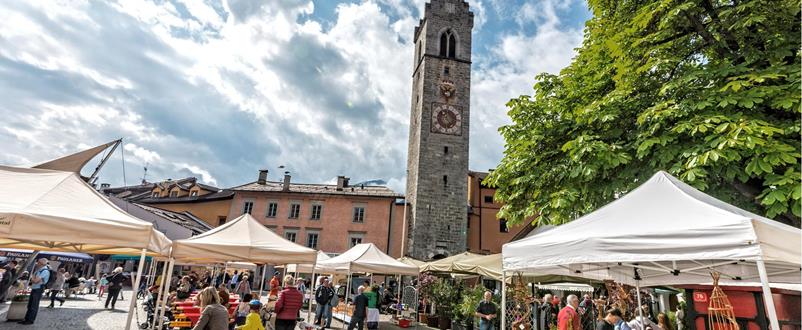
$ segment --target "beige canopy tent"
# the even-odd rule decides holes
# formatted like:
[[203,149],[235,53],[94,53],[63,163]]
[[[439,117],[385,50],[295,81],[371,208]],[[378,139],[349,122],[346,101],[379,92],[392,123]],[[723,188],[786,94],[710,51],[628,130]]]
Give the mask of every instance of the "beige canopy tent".
[[139,255],[144,248],[150,255],[168,255],[171,242],[165,235],[154,229],[151,223],[135,218],[116,206],[81,179],[77,173],[51,170],[22,168],[0,166],[0,247],[36,250],[79,252],[101,254],[128,254]]
[[453,269],[458,272],[475,274],[501,281],[502,275],[502,259],[501,254],[495,254],[491,255],[479,255],[474,257],[464,258],[453,263]]
[[261,264],[315,263],[317,258],[317,251],[297,244],[287,240],[264,226],[249,214],[244,214],[221,226],[197,236],[186,239],[174,241],[172,253],[172,257],[178,260],[190,262],[249,262]]
[[397,259],[397,260],[408,265],[415,266],[420,268],[421,266],[425,264],[425,262],[409,257],[405,256],[403,257]]
[[452,273],[457,271],[454,268],[454,263],[467,259],[476,258],[482,255],[469,252],[463,252],[458,254],[445,258],[428,262],[420,267],[421,272],[441,272]]
[[[286,268],[287,273],[312,273],[314,270],[314,264],[288,264]],[[325,253],[321,251],[317,251],[317,263],[320,263],[322,261],[327,260],[331,258]]]
[[[171,242],[165,235],[155,229],[151,223],[135,218],[116,206],[81,179],[78,173],[53,170],[22,168],[0,166],[0,247],[40,250],[78,252],[101,254],[125,254],[140,255],[138,271],[133,287],[138,287],[144,267],[145,255],[164,256],[169,254]],[[135,300],[131,300],[126,326],[130,327]]]
[[[317,251],[297,244],[286,239],[267,228],[249,214],[243,214],[230,222],[197,236],[186,239],[174,241],[171,256],[174,260],[168,267],[168,273],[172,271],[173,263],[203,263],[212,264],[219,263],[242,262],[280,265],[294,263],[316,263]],[[166,304],[166,291],[162,288],[162,305]],[[161,328],[162,318],[164,307],[160,312],[158,328]],[[260,285],[260,295],[263,288],[264,278],[262,278]]]

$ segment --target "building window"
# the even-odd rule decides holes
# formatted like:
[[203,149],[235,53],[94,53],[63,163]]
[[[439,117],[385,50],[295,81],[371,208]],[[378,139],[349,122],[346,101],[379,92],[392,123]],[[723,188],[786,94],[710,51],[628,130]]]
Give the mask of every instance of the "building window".
[[445,76],[449,76],[450,72],[450,67],[446,66],[445,66],[443,71],[443,75]]
[[319,237],[319,233],[315,232],[313,233],[307,233],[307,237],[306,246],[313,249],[317,249],[318,245]]
[[296,219],[299,217],[300,211],[300,207],[301,207],[300,203],[294,202],[290,204],[290,208],[288,218],[292,219]]
[[364,235],[361,233],[353,233],[349,235],[349,247],[354,247],[355,245],[362,244]]
[[444,175],[443,178],[443,182],[444,186],[447,186],[448,182],[448,178],[447,175]]
[[266,217],[271,218],[275,218],[277,214],[278,203],[275,201],[270,201],[268,204],[267,212]]
[[176,191],[171,191],[170,193],[170,197],[176,197],[178,196],[178,192]]
[[160,196],[159,192],[153,192],[152,197],[154,198],[158,198]]
[[191,191],[190,194],[191,197],[197,197],[198,195],[198,191]]
[[447,30],[441,35],[440,40],[440,51],[439,53],[441,57],[455,58],[456,48],[456,38],[452,30]]
[[242,215],[243,214],[251,214],[253,207],[253,201],[245,201],[243,207]]
[[313,220],[320,220],[322,211],[322,204],[317,203],[312,205],[310,219]]
[[353,222],[356,223],[364,223],[365,215],[365,206],[359,205],[361,206],[354,206],[353,211]]
[[505,233],[509,232],[509,227],[508,229],[506,220],[502,219],[500,219],[499,222],[500,226],[499,228],[500,232]]
[[487,203],[492,203],[494,202],[493,197],[494,196],[489,195],[488,196],[484,196],[484,202]]
[[449,148],[450,147],[446,146],[444,148],[444,154],[448,154],[449,150]]
[[219,216],[218,219],[218,226],[220,226],[226,223],[226,219],[227,220],[225,216]]
[[297,231],[293,230],[291,231],[285,230],[285,234],[284,235],[286,239],[292,242],[296,242],[297,235]]
[[421,54],[421,44],[419,41],[416,48],[416,64],[419,60],[420,62]]

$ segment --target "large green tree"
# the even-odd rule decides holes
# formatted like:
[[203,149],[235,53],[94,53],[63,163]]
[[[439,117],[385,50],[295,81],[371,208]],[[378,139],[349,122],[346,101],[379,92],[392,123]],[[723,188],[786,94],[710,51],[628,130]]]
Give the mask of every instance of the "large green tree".
[[658,170],[666,170],[684,181],[724,201],[798,227],[800,213],[800,0],[769,0],[695,1],[667,0],[590,0],[589,5],[594,15],[586,24],[584,41],[572,63],[558,75],[542,74],[537,77],[533,96],[521,96],[507,103],[513,123],[499,129],[506,141],[505,157],[486,182],[497,187],[496,198],[505,203],[499,215],[512,224],[534,218],[541,223],[564,223],[598,208],[642,183]]

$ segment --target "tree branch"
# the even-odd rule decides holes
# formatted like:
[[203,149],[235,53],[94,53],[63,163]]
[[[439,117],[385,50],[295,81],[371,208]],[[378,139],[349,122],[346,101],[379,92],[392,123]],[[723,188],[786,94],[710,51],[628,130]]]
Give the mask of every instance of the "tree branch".
[[[725,42],[730,51],[737,54],[740,50],[740,46],[735,38],[723,25],[716,11],[713,7],[709,0],[703,0],[701,4],[704,9],[710,17],[712,21],[719,27],[718,32],[722,35]],[[742,61],[741,55],[740,57],[739,55],[737,60]]]
[[717,41],[713,35],[707,30],[700,20],[692,15],[688,11],[683,11],[684,16],[687,18],[692,25],[694,29],[702,38],[707,44],[711,45],[718,55],[724,58],[729,57],[725,50],[717,46]]

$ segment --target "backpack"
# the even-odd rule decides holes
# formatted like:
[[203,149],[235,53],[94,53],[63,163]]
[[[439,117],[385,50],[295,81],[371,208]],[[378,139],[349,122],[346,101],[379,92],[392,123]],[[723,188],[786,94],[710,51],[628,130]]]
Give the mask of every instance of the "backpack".
[[49,274],[48,280],[45,284],[44,287],[48,289],[58,289],[60,290],[62,288],[55,288],[53,287],[57,279],[57,272],[49,267],[50,266],[46,266]]

